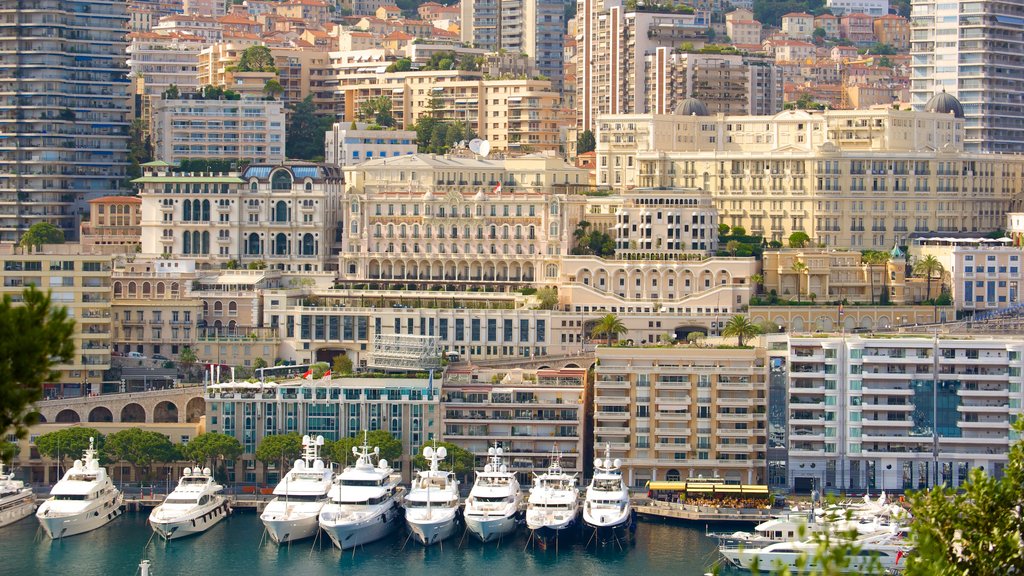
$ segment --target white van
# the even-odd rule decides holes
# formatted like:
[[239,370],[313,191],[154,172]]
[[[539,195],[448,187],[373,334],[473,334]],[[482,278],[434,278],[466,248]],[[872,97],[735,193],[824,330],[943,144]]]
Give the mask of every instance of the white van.
[[134,359],[143,360],[147,358],[141,353],[139,352],[131,351],[133,352],[128,352],[126,355],[127,358]]

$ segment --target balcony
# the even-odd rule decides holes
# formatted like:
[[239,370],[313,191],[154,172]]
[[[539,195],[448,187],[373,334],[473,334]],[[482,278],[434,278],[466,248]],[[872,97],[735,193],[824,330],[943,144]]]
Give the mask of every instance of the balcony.
[[602,380],[600,379],[595,382],[595,389],[629,389],[632,385],[627,379],[620,380],[614,379]]

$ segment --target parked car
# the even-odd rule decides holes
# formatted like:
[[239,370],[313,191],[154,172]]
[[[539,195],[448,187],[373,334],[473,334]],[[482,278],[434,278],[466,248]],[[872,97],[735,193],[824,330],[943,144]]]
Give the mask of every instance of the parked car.
[[128,352],[126,356],[128,358],[132,359],[143,360],[147,358],[141,353],[132,351],[134,352]]
[[154,354],[152,358],[155,360],[162,361],[167,361],[170,359],[166,356],[161,354]]

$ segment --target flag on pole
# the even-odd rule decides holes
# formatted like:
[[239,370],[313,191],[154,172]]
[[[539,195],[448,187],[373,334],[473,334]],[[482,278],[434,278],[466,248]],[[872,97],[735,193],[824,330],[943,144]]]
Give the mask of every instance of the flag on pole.
[[497,194],[501,192],[502,190],[502,184],[500,181],[494,188],[491,193]]
[[303,379],[312,380],[312,369],[310,368],[303,374],[301,378]]
[[323,375],[321,379],[322,380],[330,380],[331,378],[331,371],[329,368]]
[[432,368],[429,372],[428,383],[428,398],[432,398],[434,372]]
[[899,565],[899,562],[904,555],[904,551],[899,549],[895,560],[895,564]]

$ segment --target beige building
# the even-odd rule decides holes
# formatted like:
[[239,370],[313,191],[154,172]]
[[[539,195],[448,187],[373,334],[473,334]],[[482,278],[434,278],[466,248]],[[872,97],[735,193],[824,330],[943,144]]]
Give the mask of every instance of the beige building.
[[96,246],[92,251],[88,251],[78,244],[45,245],[31,252],[11,244],[0,244],[0,259],[2,263],[3,295],[10,295],[13,302],[18,303],[26,287],[32,285],[42,291],[50,291],[53,305],[66,307],[69,316],[75,323],[72,336],[75,348],[74,355],[68,363],[54,366],[60,375],[59,379],[45,385],[47,396],[65,395],[78,396],[87,394],[91,386],[99,386],[106,370],[110,369],[111,325],[111,294],[110,271],[113,258],[112,253],[121,248]]
[[796,231],[805,231],[813,241],[831,248],[887,250],[922,232],[986,232],[1004,226],[1004,214],[1017,206],[1022,192],[1024,159],[1010,155],[963,153],[963,119],[944,110],[926,113],[887,109],[863,111],[787,111],[773,116],[623,115],[601,117],[597,138],[597,184],[620,190],[661,187],[698,187],[711,192],[722,222],[780,242]]
[[954,306],[900,305],[872,306],[868,305],[845,305],[841,307],[834,304],[820,304],[814,305],[752,305],[747,312],[751,321],[758,325],[771,328],[771,332],[812,333],[833,333],[838,332],[850,334],[859,333],[886,332],[898,327],[905,327],[951,321],[957,318]]
[[128,64],[136,95],[140,98],[141,108],[136,110],[136,115],[143,119],[148,131],[152,122],[154,104],[171,85],[176,86],[181,93],[188,93],[198,88],[197,67],[197,58],[206,41],[203,37],[177,32],[160,33],[150,32],[136,32],[129,35]]
[[197,158],[279,163],[285,159],[285,120],[284,103],[279,100],[268,100],[264,98],[244,97],[240,100],[208,99],[199,94],[190,94],[177,99],[160,99],[155,104],[152,130],[155,156],[169,162],[175,163],[181,160]]
[[790,39],[810,39],[814,30],[814,16],[806,13],[789,13],[782,16],[781,20],[782,26],[782,33]]
[[121,353],[137,352],[148,358],[158,354],[174,360],[187,347],[194,347],[202,311],[202,301],[193,293],[192,283],[196,276],[194,261],[163,259],[135,259],[111,271],[113,297],[111,304],[113,330],[111,339],[113,351]]
[[[763,288],[766,293],[774,292],[782,299],[812,301],[811,294],[815,295],[814,299],[823,302],[844,301],[861,304],[880,301],[884,297],[887,302],[898,305],[916,303],[929,298],[925,280],[907,277],[908,262],[901,254],[889,259],[884,266],[866,264],[862,262],[862,253],[854,251],[811,248],[805,249],[765,250],[763,257]],[[932,297],[940,294],[940,280],[934,280],[932,290]],[[801,270],[795,269],[798,262],[807,268]]]
[[610,446],[613,457],[622,459],[624,479],[631,487],[642,488],[649,480],[683,480],[701,475],[746,484],[765,483],[766,450],[767,374],[763,349],[722,349],[681,346],[649,347],[599,347],[594,386],[594,447]]
[[686,102],[694,98],[699,99],[710,113],[766,115],[780,112],[783,106],[783,79],[781,71],[770,59],[758,56],[687,53],[660,46],[652,54],[645,57],[647,84],[645,109],[656,114],[668,113],[686,108]]
[[89,201],[90,210],[88,219],[81,224],[80,237],[83,248],[106,245],[122,246],[126,252],[131,253],[138,247],[141,234],[141,200],[136,196],[108,196],[94,199]]
[[1019,308],[1021,303],[1020,289],[1024,279],[1024,270],[1021,265],[1024,251],[1009,238],[1000,239],[959,237],[955,238],[933,237],[923,237],[914,240],[909,249],[911,256],[919,260],[933,255],[943,266],[956,310],[976,315],[986,312],[996,312]]

